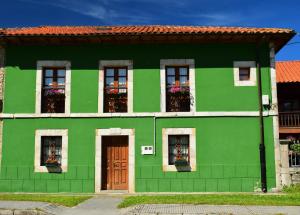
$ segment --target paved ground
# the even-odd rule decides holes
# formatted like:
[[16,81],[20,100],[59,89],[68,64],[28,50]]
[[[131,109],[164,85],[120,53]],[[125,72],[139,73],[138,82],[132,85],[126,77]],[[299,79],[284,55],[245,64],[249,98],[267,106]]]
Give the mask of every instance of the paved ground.
[[158,205],[153,205],[150,204],[146,205],[140,205],[136,206],[133,210],[131,210],[129,214],[138,215],[138,214],[143,215],[162,215],[162,214],[166,215],[170,214],[183,215],[196,215],[194,214],[203,215],[209,214],[231,215],[280,215],[300,215],[300,206],[243,206],[225,205],[221,206],[211,205],[184,205],[174,204],[162,205],[164,204]]
[[122,201],[122,198],[118,197],[110,196],[98,196],[100,197],[95,197],[84,202],[75,207],[67,209],[63,209],[56,214],[63,215],[111,215],[115,215],[126,214],[126,212],[130,209],[117,209],[117,205]]
[[130,209],[117,209],[117,205],[123,200],[119,197],[109,196],[98,196],[100,197],[95,197],[84,202],[76,206],[71,208],[40,202],[18,201],[0,201],[0,215],[1,213],[1,209],[36,209],[38,208],[50,214],[57,215],[113,215],[117,215],[124,214]]
[[55,215],[172,215],[170,214],[177,215],[218,215],[300,215],[300,206],[235,206],[199,205],[182,205],[178,204],[158,205],[151,204],[145,205],[139,205],[131,208],[123,209],[117,209],[117,205],[122,201],[122,196],[97,196],[71,208],[53,205],[48,203],[36,202],[8,201],[0,201],[0,209],[34,209],[38,208]]
[[21,201],[0,201],[0,208],[3,209],[32,209],[44,207],[50,204],[48,203],[39,202]]

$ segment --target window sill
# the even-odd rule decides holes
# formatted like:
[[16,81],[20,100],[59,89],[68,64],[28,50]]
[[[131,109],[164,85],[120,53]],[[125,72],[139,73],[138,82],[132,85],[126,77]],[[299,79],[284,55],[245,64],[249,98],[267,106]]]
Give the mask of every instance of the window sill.
[[196,166],[192,166],[190,165],[186,166],[182,166],[168,165],[164,165],[163,167],[163,171],[166,172],[192,172],[196,171]]
[[37,173],[63,173],[67,172],[67,167],[65,166],[48,167],[44,166],[35,166],[34,172]]
[[[211,117],[224,116],[259,116],[259,111],[200,111],[198,112],[147,112],[113,113],[66,113],[60,114],[51,113],[53,114],[29,113],[0,113],[0,118],[4,119],[5,118],[61,118],[99,118],[104,117],[102,118],[109,117],[149,117],[206,117],[213,116]],[[264,111],[262,116],[277,116],[276,111]]]
[[298,167],[289,167],[289,172],[292,173],[300,173],[300,166],[296,166]]

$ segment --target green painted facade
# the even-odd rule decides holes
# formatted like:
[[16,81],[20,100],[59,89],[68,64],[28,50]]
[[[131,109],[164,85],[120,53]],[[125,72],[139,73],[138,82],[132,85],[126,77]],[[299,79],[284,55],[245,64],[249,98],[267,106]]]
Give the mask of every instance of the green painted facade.
[[[260,185],[259,138],[259,118],[254,116],[232,117],[173,117],[156,119],[156,155],[141,155],[141,145],[154,145],[154,119],[150,116],[145,117],[79,118],[37,118],[33,117],[4,119],[1,171],[0,176],[0,191],[13,192],[94,192],[95,176],[95,130],[106,128],[135,128],[135,192],[144,192],[252,191]],[[6,50],[4,113],[35,113],[36,65],[37,60],[67,60],[71,62],[71,113],[98,113],[98,86],[99,60],[133,60],[133,112],[160,112],[160,59],[195,59],[196,106],[197,112],[223,111],[258,111],[258,87],[235,87],[233,76],[233,61],[256,61],[256,46],[252,44],[213,44],[185,45],[181,44],[167,45],[143,45],[58,46],[8,46]],[[163,172],[162,167],[162,128],[196,128],[196,172]],[[68,171],[64,173],[34,173],[34,143],[36,129],[68,129]],[[273,124],[271,115],[264,117],[268,189],[276,187],[275,174]],[[262,65],[262,91],[271,97],[269,50],[267,44],[259,52]]]

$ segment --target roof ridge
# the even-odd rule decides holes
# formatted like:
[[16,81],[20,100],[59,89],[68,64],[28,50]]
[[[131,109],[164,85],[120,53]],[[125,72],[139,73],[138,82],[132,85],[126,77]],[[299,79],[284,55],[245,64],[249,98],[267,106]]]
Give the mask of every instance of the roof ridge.
[[208,25],[162,25],[156,24],[158,25],[48,25],[32,26],[12,27],[4,28],[2,29],[12,30],[21,29],[40,28],[45,28],[50,27],[61,28],[70,27],[81,28],[88,27],[86,28],[106,27],[179,27],[204,28],[215,28],[234,29],[270,29],[285,30],[289,30],[294,31],[292,28],[266,27],[243,26],[224,26],[218,25],[220,26]]

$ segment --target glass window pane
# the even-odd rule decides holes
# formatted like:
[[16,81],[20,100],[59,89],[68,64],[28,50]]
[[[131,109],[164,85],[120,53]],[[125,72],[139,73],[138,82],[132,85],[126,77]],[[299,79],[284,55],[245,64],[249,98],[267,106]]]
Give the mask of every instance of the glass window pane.
[[64,85],[65,83],[65,78],[58,78],[57,81],[59,85]]
[[167,67],[167,75],[170,76],[171,75],[175,76],[175,68],[171,67]]
[[65,77],[65,70],[64,69],[60,69],[58,70],[57,71],[57,75],[61,77]]
[[126,77],[119,77],[119,86],[123,86],[122,87],[126,86]]
[[241,81],[245,81],[250,80],[250,68],[239,68],[239,80]]
[[179,71],[180,75],[184,75],[187,76],[188,75],[188,71],[186,67],[182,67],[178,69],[180,70]]
[[175,76],[171,76],[167,77],[167,84],[170,85],[175,85]]
[[50,77],[54,76],[53,75],[53,70],[51,69],[46,69],[45,72],[45,76]]
[[106,80],[106,86],[114,86],[114,78],[112,77],[107,77]]
[[188,81],[187,76],[180,76],[180,84],[183,85],[187,85],[188,83]]
[[121,76],[126,76],[126,69],[124,68],[120,68],[118,71],[118,75]]
[[114,76],[114,69],[112,68],[107,68],[106,70],[106,74],[104,75],[109,76]]
[[52,86],[53,80],[52,78],[45,78],[44,83],[45,86]]

